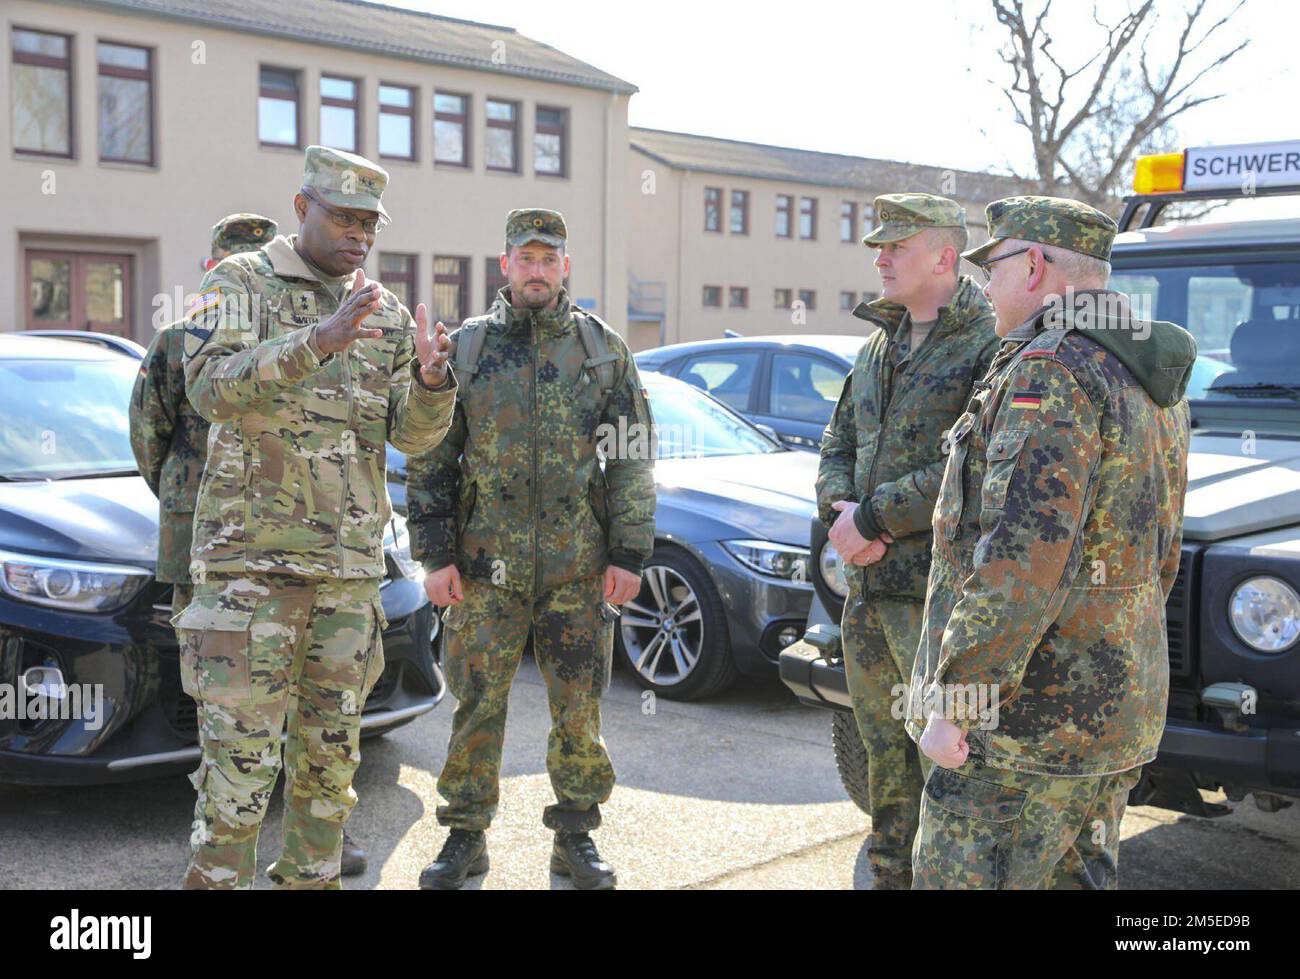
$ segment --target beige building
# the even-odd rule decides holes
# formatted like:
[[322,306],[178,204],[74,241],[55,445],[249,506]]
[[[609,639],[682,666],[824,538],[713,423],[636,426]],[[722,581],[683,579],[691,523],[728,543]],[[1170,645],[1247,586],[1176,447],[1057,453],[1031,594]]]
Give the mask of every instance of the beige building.
[[384,200],[395,222],[380,233],[366,271],[411,300],[430,302],[449,323],[483,310],[497,284],[505,214],[519,205],[557,207],[567,216],[574,262],[570,292],[621,329],[627,307],[626,228],[627,110],[635,86],[508,29],[344,0],[85,0],[81,2],[4,1],[0,16],[3,25],[0,176],[0,294],[10,297],[0,309],[0,329],[96,328],[148,341],[154,326],[176,316],[201,279],[212,223],[231,211],[260,211],[296,231],[291,202],[301,177],[303,148],[319,141],[381,161],[392,177]]
[[720,337],[729,329],[746,335],[866,333],[866,324],[850,315],[857,302],[879,296],[879,278],[872,264],[875,253],[860,242],[874,224],[873,199],[879,194],[912,190],[954,197],[966,207],[972,242],[987,238],[983,207],[988,201],[1021,191],[1011,179],[988,174],[802,150],[633,127],[628,165],[631,236],[628,243],[629,327],[634,348]]

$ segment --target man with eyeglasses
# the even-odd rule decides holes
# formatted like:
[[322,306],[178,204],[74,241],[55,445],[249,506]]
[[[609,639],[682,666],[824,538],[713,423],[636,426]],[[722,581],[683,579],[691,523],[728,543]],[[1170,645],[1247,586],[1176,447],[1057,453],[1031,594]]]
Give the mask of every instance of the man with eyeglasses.
[[388,173],[360,156],[313,145],[307,150],[302,188],[293,201],[300,230],[257,251],[227,258],[208,273],[184,323],[186,395],[211,426],[207,463],[196,507],[191,558],[194,598],[176,617],[186,691],[198,701],[202,759],[191,779],[198,793],[186,888],[249,888],[254,880],[258,831],[280,767],[280,735],[287,722],[283,853],[267,873],[279,888],[339,888],[342,827],[357,799],[351,783],[359,760],[360,717],[366,698],[383,671],[381,579],[385,572],[382,538],[391,513],[386,484],[385,442],[411,455],[436,447],[450,426],[457,391],[442,323],[431,331],[422,304],[413,318],[390,291],[366,279],[361,268],[387,215],[381,201]]
[[913,856],[915,888],[1115,888],[1121,819],[1130,790],[1159,747],[1167,706],[1168,668],[1164,606],[1178,569],[1190,421],[1185,389],[1197,351],[1189,333],[1172,324],[1139,320],[1124,295],[1106,289],[1115,221],[1081,201],[1016,196],[987,207],[991,239],[964,257],[983,269],[1003,345],[957,426],[934,517],[934,544],[922,637],[913,674],[908,730],[936,766],[927,781]]
[[849,591],[840,625],[846,676],[856,722],[867,752],[872,831],[866,850],[875,890],[906,889],[911,885],[911,848],[916,829],[923,783],[921,761],[894,707],[910,677],[918,642],[929,561],[931,516],[946,457],[946,434],[996,351],[992,312],[976,284],[959,271],[960,254],[967,244],[965,210],[954,201],[924,192],[878,196],[873,204],[880,223],[862,242],[877,252],[874,261],[882,280],[882,298],[860,305],[853,313],[873,328],[848,378],[823,440],[817,484],[819,511],[844,562]]

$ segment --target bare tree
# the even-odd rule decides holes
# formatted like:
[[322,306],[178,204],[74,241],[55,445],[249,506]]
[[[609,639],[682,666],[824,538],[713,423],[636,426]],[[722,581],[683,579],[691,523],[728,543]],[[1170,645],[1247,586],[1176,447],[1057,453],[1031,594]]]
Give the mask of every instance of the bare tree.
[[1054,0],[1043,0],[1036,13],[1026,11],[1026,0],[991,0],[996,17],[1009,35],[1000,57],[1011,68],[1011,82],[1002,89],[1013,110],[1015,120],[1031,137],[1035,173],[1021,177],[1044,193],[1077,197],[1107,211],[1116,212],[1128,169],[1137,154],[1155,148],[1169,149],[1177,135],[1174,120],[1188,111],[1223,97],[1224,93],[1202,94],[1194,91],[1200,82],[1247,47],[1248,41],[1221,45],[1214,39],[1248,0],[1238,0],[1216,21],[1206,11],[1212,0],[1193,0],[1185,10],[1176,42],[1169,50],[1157,51],[1153,34],[1159,13],[1155,0],[1130,0],[1125,14],[1107,23],[1094,1],[1092,19],[1104,39],[1099,50],[1076,67],[1066,67],[1056,55],[1049,17]]

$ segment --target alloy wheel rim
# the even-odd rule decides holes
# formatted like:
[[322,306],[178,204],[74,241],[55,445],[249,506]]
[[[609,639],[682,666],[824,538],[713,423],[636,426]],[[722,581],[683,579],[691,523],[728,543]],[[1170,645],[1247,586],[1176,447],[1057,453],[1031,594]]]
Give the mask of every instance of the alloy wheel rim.
[[620,625],[630,664],[642,678],[658,686],[671,686],[682,682],[689,677],[699,662],[705,638],[704,623],[698,595],[681,574],[665,565],[648,565],[644,571],[642,588],[634,600],[623,604]]

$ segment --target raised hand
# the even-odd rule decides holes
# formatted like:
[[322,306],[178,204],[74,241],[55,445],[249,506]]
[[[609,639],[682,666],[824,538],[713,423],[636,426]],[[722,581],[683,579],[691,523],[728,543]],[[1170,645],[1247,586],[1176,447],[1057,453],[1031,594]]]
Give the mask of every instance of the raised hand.
[[356,339],[380,337],[384,331],[380,329],[366,329],[361,327],[360,323],[381,307],[381,288],[378,283],[367,282],[363,269],[358,269],[353,280],[351,293],[336,312],[317,326],[315,333],[315,342],[322,354],[328,355],[345,350]]
[[416,354],[421,366],[422,379],[430,386],[439,386],[446,378],[448,359],[450,355],[450,343],[445,326],[441,321],[437,322],[432,333],[428,327],[428,314],[425,304],[417,304],[415,315],[416,330],[415,337]]

